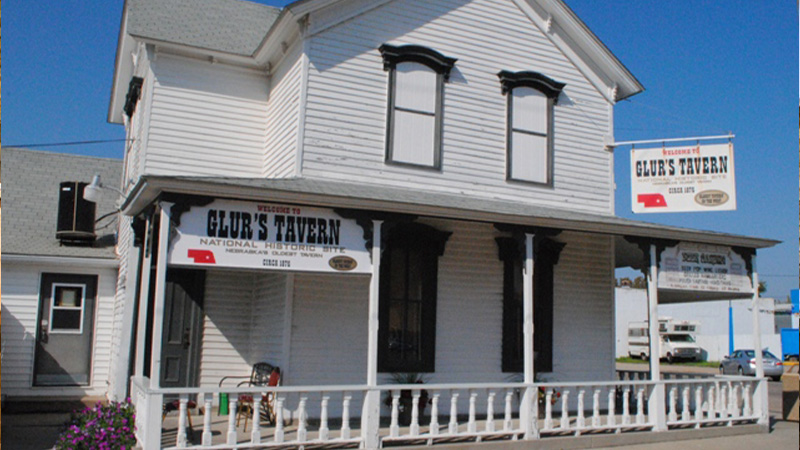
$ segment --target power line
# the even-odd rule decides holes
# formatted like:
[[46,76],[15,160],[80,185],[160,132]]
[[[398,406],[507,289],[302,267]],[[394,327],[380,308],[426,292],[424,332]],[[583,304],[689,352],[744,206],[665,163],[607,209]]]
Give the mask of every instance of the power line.
[[19,144],[6,144],[5,147],[25,147],[29,148],[40,147],[51,147],[66,146],[85,145],[89,145],[107,143],[125,142],[134,141],[131,139],[109,139],[107,140],[97,140],[79,141],[63,142],[51,143]]

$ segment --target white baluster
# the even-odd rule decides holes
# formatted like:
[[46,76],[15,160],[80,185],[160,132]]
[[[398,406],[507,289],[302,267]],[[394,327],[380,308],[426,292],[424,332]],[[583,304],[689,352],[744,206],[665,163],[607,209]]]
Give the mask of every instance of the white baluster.
[[476,427],[476,405],[477,393],[471,390],[469,393],[470,396],[469,401],[469,414],[468,429],[468,433],[476,433],[477,428]]
[[636,424],[641,425],[645,424],[644,403],[644,387],[639,387],[637,394],[637,405]]
[[201,442],[203,446],[210,446],[212,443],[212,433],[211,428],[212,418],[212,414],[213,394],[206,394],[204,397],[204,414],[203,427],[202,440]]
[[457,408],[457,402],[459,394],[456,392],[451,392],[450,417],[449,423],[448,430],[450,434],[458,434]]
[[741,416],[741,411],[739,405],[740,404],[739,399],[739,392],[741,387],[741,383],[737,383],[737,384],[731,387],[731,407],[732,415],[735,419]]
[[696,428],[700,428],[700,423],[703,419],[703,390],[702,385],[695,386],[695,414]]
[[552,409],[553,403],[553,392],[551,388],[546,388],[545,401],[545,413],[544,430],[552,430],[554,426],[553,413]]
[[251,439],[251,443],[256,444],[260,443],[261,441],[260,421],[261,417],[260,413],[261,411],[261,405],[263,398],[261,393],[258,393],[253,396],[252,424]]
[[431,410],[431,418],[429,430],[429,433],[434,436],[439,434],[439,428],[438,415],[439,413],[438,408],[440,393],[435,391],[433,394]]
[[585,415],[584,411],[585,407],[585,389],[580,387],[578,395],[578,402],[577,421],[576,425],[578,430],[577,435],[580,435],[580,430],[585,427]]
[[712,384],[708,389],[708,419],[712,419],[716,418],[716,405],[715,401],[716,395],[716,387]]
[[609,387],[608,392],[608,409],[607,424],[610,428],[616,426],[615,410],[616,396],[616,391],[614,387]]
[[490,390],[487,397],[487,409],[486,428],[485,428],[487,432],[495,432],[494,411],[494,401],[496,393]]
[[743,395],[743,404],[744,402],[743,410],[743,414],[745,417],[749,417],[753,415],[752,408],[751,387],[750,383],[747,383],[744,388]]
[[187,405],[188,399],[187,395],[181,395],[179,399],[179,408],[178,412],[179,416],[178,423],[178,429],[176,443],[177,448],[185,448],[187,444],[187,429],[186,431],[187,425],[186,421],[187,413]]
[[[727,409],[729,417],[734,417],[734,412],[735,408],[734,404],[735,390],[734,386],[729,382],[727,387],[728,387]],[[732,427],[732,422],[729,422],[728,425]]]
[[600,399],[601,391],[599,387],[594,389],[593,398],[592,428],[597,428],[601,426],[600,405]]
[[690,403],[691,405],[690,398],[690,386],[686,385],[683,389],[682,398],[682,413],[681,420],[684,422],[688,422],[691,420]]
[[726,400],[727,396],[726,385],[722,385],[718,387],[718,393],[716,403],[717,401],[717,408],[718,414],[720,418],[727,418],[727,411],[726,406],[727,402]]
[[631,387],[626,386],[623,391],[623,415],[622,419],[623,425],[631,425],[630,408],[630,395]]
[[350,405],[352,397],[349,393],[345,392],[343,396],[342,426],[341,429],[341,439],[345,440],[349,440],[351,438],[350,417]]
[[399,407],[400,391],[394,390],[396,391],[391,391],[392,398],[391,413],[390,433],[390,437],[399,437],[399,425],[398,423]]
[[319,439],[322,441],[326,441],[330,438],[330,433],[328,423],[328,407],[330,396],[323,394],[321,400],[321,412],[319,434]]
[[307,395],[301,393],[298,409],[298,418],[299,420],[297,433],[298,441],[301,442],[305,442],[307,439],[307,414],[306,409],[307,399]]
[[677,387],[673,386],[669,392],[669,408],[668,419],[671,423],[677,421]]
[[229,394],[229,413],[228,422],[227,441],[226,441],[228,445],[235,445],[237,440],[236,423],[235,423],[238,410],[238,398],[236,394]]
[[410,436],[418,436],[420,427],[419,426],[419,403],[421,395],[420,390],[412,390],[412,408],[411,415]]
[[274,393],[275,397],[275,421],[276,423],[274,441],[276,443],[283,443],[285,438],[284,421],[284,397],[277,393]]
[[512,426],[512,404],[513,392],[507,389],[505,397],[504,418],[503,431],[510,431]]
[[562,394],[561,401],[561,413],[560,428],[566,430],[570,428],[570,425],[568,411],[568,405],[569,391],[565,389]]

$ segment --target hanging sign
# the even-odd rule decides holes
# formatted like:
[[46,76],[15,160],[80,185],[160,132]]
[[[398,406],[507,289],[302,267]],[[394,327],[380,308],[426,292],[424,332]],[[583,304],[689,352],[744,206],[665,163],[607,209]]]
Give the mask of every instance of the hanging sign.
[[632,209],[634,213],[686,212],[736,210],[736,202],[733,147],[732,143],[638,150],[631,150],[631,179]]
[[674,247],[666,248],[661,254],[658,276],[658,288],[685,291],[724,292],[742,294],[752,294],[753,288],[744,259],[729,247],[686,243],[681,243]]
[[371,273],[371,260],[365,246],[362,229],[355,220],[343,218],[330,209],[274,204],[218,200],[204,207],[193,207],[182,215],[169,249],[169,264],[173,265],[316,272]]

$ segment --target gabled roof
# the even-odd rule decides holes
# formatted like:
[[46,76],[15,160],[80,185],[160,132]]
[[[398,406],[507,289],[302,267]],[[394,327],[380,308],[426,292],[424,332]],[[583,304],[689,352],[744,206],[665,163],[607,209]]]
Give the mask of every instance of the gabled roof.
[[609,215],[603,215],[545,207],[524,203],[377,185],[317,179],[300,178],[280,179],[218,177],[167,176],[146,175],[142,177],[122,207],[124,213],[134,215],[149,205],[165,192],[270,202],[282,202],[336,208],[360,209],[493,223],[500,223],[612,235],[683,241],[757,249],[771,247],[780,242],[775,240],[669,226],[631,220]]
[[156,41],[175,43],[205,49],[247,56],[253,54],[279,15],[281,10],[275,7],[238,0],[128,0],[128,17],[127,30],[130,35]]
[[[119,37],[114,83],[109,108],[109,122],[122,123],[121,105],[124,100],[125,88],[133,72],[133,64],[127,56],[135,47],[135,40],[151,43],[170,45],[207,53],[211,56],[224,55],[239,59],[244,58],[254,65],[265,65],[272,52],[279,51],[282,43],[297,33],[299,20],[311,13],[347,0],[299,0],[291,3],[283,10],[273,7],[240,0],[126,0]],[[617,101],[644,91],[643,86],[562,0],[514,0],[529,7],[529,13],[536,16],[537,26],[547,28],[550,39],[594,80],[601,79],[605,87],[616,87],[616,93],[602,92],[610,101]],[[600,81],[593,82],[600,87]]]
[[[7,147],[2,150],[2,178],[6,183],[3,194],[3,238],[2,251],[3,257],[11,255],[115,259],[115,233],[117,229],[116,215],[101,221],[97,230],[98,238],[94,246],[62,246],[55,237],[60,183],[66,181],[76,181],[91,182],[94,174],[100,174],[104,184],[115,187],[121,182],[122,160],[54,153]],[[97,217],[115,210],[116,194],[109,191],[97,206]]]

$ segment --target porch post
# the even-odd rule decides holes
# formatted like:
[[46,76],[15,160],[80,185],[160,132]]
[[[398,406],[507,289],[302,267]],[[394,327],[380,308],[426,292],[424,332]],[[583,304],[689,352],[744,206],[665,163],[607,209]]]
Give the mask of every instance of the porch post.
[[525,239],[525,263],[523,271],[523,357],[524,383],[528,385],[525,390],[520,409],[520,419],[523,424],[524,436],[526,440],[534,438],[535,430],[534,421],[538,419],[532,415],[534,402],[537,402],[535,388],[531,387],[535,380],[534,367],[534,296],[533,291],[534,263],[534,250],[533,246],[534,234],[526,232]]
[[151,389],[158,389],[160,382],[161,358],[161,345],[162,341],[166,286],[167,257],[169,241],[170,221],[170,214],[166,211],[171,210],[172,204],[168,203],[162,203],[160,210],[159,237],[158,242],[155,284],[155,297],[153,313],[150,383]]
[[[752,303],[753,333],[753,337],[756,365],[756,378],[760,379],[764,379],[763,355],[762,348],[759,309],[760,304],[759,283],[756,261],[756,256],[754,253],[751,258],[753,291]],[[769,425],[769,419],[767,383],[762,380],[758,382],[757,386],[754,392],[754,408],[759,415],[758,425]]]
[[380,410],[380,392],[377,388],[378,360],[379,299],[380,285],[381,243],[382,220],[373,220],[372,257],[372,270],[369,293],[368,320],[368,349],[367,372],[367,385],[362,412],[361,424],[363,440],[361,444],[362,448],[375,449],[379,447]]
[[648,416],[654,427],[654,431],[667,431],[665,404],[665,387],[661,380],[660,363],[660,346],[657,279],[658,281],[657,254],[656,245],[650,244],[650,266],[647,279],[648,295],[648,314],[650,369],[650,378],[653,385],[648,404]]
[[147,218],[145,228],[144,238],[142,247],[143,255],[139,269],[140,273],[140,280],[138,314],[136,329],[136,350],[134,374],[135,377],[142,377],[144,373],[147,314],[149,306],[150,278],[150,273],[152,261],[152,244],[149,231],[152,224],[152,218]]

